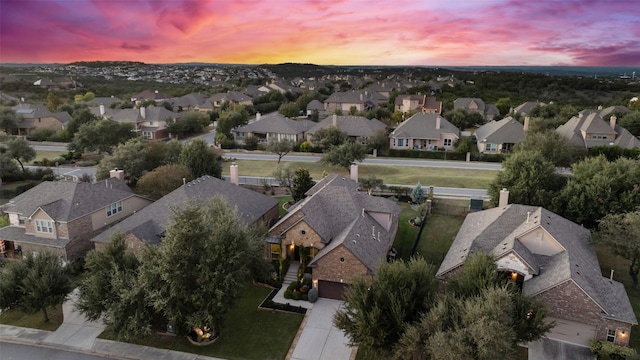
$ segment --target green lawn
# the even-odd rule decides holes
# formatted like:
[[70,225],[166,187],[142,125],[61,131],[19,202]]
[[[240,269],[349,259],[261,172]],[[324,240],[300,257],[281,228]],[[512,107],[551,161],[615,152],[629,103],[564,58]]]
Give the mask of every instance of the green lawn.
[[[496,175],[498,171],[486,170],[476,170],[397,166],[367,165],[359,165],[359,177],[374,175],[386,184],[394,184],[415,185],[419,181],[424,185],[470,188],[486,188]],[[275,166],[274,161],[235,160],[239,168],[239,176],[273,177]],[[309,171],[312,178],[317,180],[322,178],[322,173],[336,173],[349,176],[348,170],[340,167],[324,165],[318,162],[285,162],[281,164],[295,169],[304,168]],[[229,175],[229,167],[232,163],[228,161],[223,164],[223,174]]]
[[[225,323],[220,335],[220,339],[214,344],[203,347],[192,346],[183,336],[177,337],[154,335],[132,341],[137,344],[169,349],[228,359],[284,359],[303,319],[303,315],[257,310],[258,306],[269,293],[269,289],[248,283],[243,288],[236,303],[226,316]],[[104,333],[99,337],[111,339],[110,334]]]
[[16,310],[11,310],[3,311],[0,315],[0,324],[23,327],[41,329],[43,330],[54,331],[61,325],[63,321],[62,304],[61,304],[47,308],[49,320],[46,324],[42,322],[42,313],[38,312],[29,315]]
[[31,163],[35,162],[36,161],[42,161],[42,159],[46,158],[49,160],[53,160],[56,158],[61,157],[61,155],[65,153],[64,152],[52,151],[36,151],[36,157]]
[[283,208],[283,205],[287,202],[292,199],[292,197],[288,195],[284,196],[275,196],[275,198],[279,200],[279,216],[282,217],[285,215],[286,215],[287,211]]

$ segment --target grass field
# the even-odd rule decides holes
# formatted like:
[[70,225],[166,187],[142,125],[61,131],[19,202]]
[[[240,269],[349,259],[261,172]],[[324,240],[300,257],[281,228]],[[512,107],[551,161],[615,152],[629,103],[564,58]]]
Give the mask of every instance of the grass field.
[[[358,173],[361,178],[373,175],[382,180],[386,184],[416,185],[418,181],[424,185],[469,188],[478,188],[485,189],[496,175],[498,171],[486,170],[476,170],[399,166],[359,165]],[[240,176],[272,177],[277,164],[272,161],[234,160],[238,166]],[[312,178],[316,180],[321,179],[323,172],[341,174],[349,177],[348,171],[342,167],[324,165],[318,162],[283,162],[282,166],[292,167],[293,169],[304,168],[308,170]],[[227,161],[223,165],[223,174],[228,175],[231,162]]]
[[36,157],[30,164],[37,161],[42,161],[45,157],[49,160],[53,160],[58,157],[62,157],[60,156],[65,153],[64,152],[52,151],[36,151]]
[[[154,335],[133,341],[137,344],[169,349],[228,359],[284,359],[302,321],[304,315],[258,310],[257,307],[271,290],[248,283],[243,288],[235,304],[225,318],[225,325],[222,330],[218,341],[211,345],[203,347],[197,347],[190,344],[184,336],[168,336]],[[109,333],[104,333],[99,337],[108,339],[112,338]]]
[[39,311],[33,314],[28,314],[15,310],[11,310],[3,311],[0,315],[0,324],[39,329],[51,331],[55,331],[63,322],[62,304],[58,304],[58,305],[47,308],[49,320],[46,324],[42,322],[42,313]]

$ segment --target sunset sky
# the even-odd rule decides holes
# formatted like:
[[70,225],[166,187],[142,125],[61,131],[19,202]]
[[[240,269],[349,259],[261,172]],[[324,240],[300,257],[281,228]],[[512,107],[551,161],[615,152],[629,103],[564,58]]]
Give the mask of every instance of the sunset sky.
[[640,66],[640,7],[635,0],[350,0],[23,0],[0,0],[0,62],[62,62],[102,60],[126,60],[150,63],[201,62],[255,64],[291,62],[344,65],[545,65]]

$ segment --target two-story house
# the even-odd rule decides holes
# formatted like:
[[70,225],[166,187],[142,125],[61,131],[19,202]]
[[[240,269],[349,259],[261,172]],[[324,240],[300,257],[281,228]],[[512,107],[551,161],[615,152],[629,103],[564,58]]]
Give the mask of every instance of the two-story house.
[[600,110],[584,110],[556,129],[556,132],[562,137],[569,140],[573,144],[577,146],[589,149],[598,146],[617,146],[630,149],[635,148],[640,148],[640,140],[627,130],[616,123],[617,119],[615,115],[612,115],[608,123],[603,119]]
[[134,125],[134,131],[140,134],[144,139],[151,140],[162,140],[170,137],[166,129],[166,121],[170,119],[177,122],[185,114],[171,111],[163,107],[141,107],[138,109],[115,109],[105,108],[102,104],[97,108],[92,108],[91,112],[96,115],[103,118],[109,118],[115,121],[126,123],[130,123]]
[[462,109],[470,113],[477,113],[481,115],[486,120],[492,120],[496,117],[500,115],[499,109],[492,104],[486,104],[482,99],[478,98],[457,98],[454,102],[454,109]]
[[10,219],[10,225],[0,229],[0,241],[6,254],[19,255],[27,253],[47,251],[57,254],[65,261],[72,261],[84,256],[86,252],[92,249],[93,245],[89,240],[108,226],[121,220],[152,203],[152,201],[135,194],[121,179],[124,175],[122,170],[114,170],[111,178],[94,183],[64,181],[44,182],[12,199],[4,208]]

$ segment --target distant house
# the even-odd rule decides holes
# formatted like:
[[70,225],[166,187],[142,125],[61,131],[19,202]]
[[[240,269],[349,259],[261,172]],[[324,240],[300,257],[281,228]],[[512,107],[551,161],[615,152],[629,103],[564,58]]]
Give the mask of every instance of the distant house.
[[41,78],[35,81],[32,85],[51,89],[49,90],[54,90],[71,87],[72,86],[79,86],[74,79],[67,77],[56,77],[52,79],[50,78]]
[[278,112],[274,112],[264,115],[257,113],[255,120],[246,125],[238,127],[232,130],[235,142],[242,144],[249,137],[255,137],[262,143],[268,143],[272,141],[280,141],[287,140],[299,143],[305,140],[306,132],[317,124],[309,120],[293,120],[286,117]]
[[253,98],[240,92],[234,91],[228,91],[230,92],[214,94],[208,100],[213,106],[213,108],[220,108],[226,103],[237,105],[253,105]]
[[436,98],[424,95],[397,95],[395,102],[395,110],[405,113],[412,111],[419,112],[431,113],[440,114],[442,110],[442,103],[436,100]]
[[59,255],[64,261],[71,261],[84,256],[94,246],[89,240],[108,226],[119,221],[151,204],[150,200],[135,194],[131,190],[122,180],[124,176],[122,170],[112,171],[112,176],[116,177],[94,183],[63,181],[44,182],[12,199],[3,209],[9,215],[10,225],[0,229],[0,248],[7,252],[20,255],[35,252],[49,251]]
[[121,123],[131,123],[134,127],[134,131],[142,136],[145,140],[161,140],[169,138],[169,134],[166,128],[166,121],[170,119],[177,122],[184,114],[171,111],[163,107],[142,107],[138,109],[115,109],[106,108],[102,106],[90,109],[92,113],[103,118],[108,118]]
[[518,106],[513,109],[513,114],[518,114],[522,116],[526,116],[530,115],[532,110],[537,107],[547,106],[546,105],[546,104],[542,102],[534,101],[530,101],[522,104]]
[[[519,122],[511,117],[507,117],[498,121],[491,121],[475,130],[475,134],[477,141],[477,148],[480,153],[498,153],[511,151],[516,144],[524,140],[526,128]],[[528,126],[529,119],[527,117],[524,125]]]
[[177,111],[200,110],[201,107],[206,104],[209,98],[207,95],[199,93],[192,93],[179,97],[173,97],[166,100],[173,106],[173,110]]
[[360,116],[341,116],[334,114],[317,123],[314,123],[313,127],[307,131],[307,141],[311,142],[314,134],[321,129],[332,127],[336,127],[345,133],[350,140],[363,144],[363,145],[368,143],[370,138],[381,132],[386,130],[386,125],[377,119],[370,119]]
[[569,140],[573,144],[577,146],[589,149],[598,146],[608,146],[613,145],[629,149],[636,148],[640,148],[640,140],[624,128],[616,123],[617,117],[613,114],[608,123],[603,119],[599,110],[586,110],[573,117],[567,122],[556,129],[556,132],[562,137]]
[[336,111],[340,111],[344,114],[348,114],[352,108],[359,112],[367,111],[378,105],[378,98],[373,95],[373,92],[351,90],[346,92],[335,92],[328,97],[324,102],[324,108],[326,113],[332,113]]
[[135,104],[139,104],[144,101],[151,100],[155,101],[156,103],[160,103],[172,97],[166,93],[161,93],[157,90],[154,91],[150,90],[145,90],[136,94],[131,97],[131,101],[135,103]]
[[454,109],[462,109],[470,113],[477,113],[481,115],[486,120],[493,120],[496,116],[500,115],[499,111],[494,105],[490,104],[485,104],[483,100],[479,98],[459,98],[454,101]]
[[379,197],[373,197],[358,191],[358,185],[356,181],[334,174],[324,178],[306,193],[306,198],[299,202],[280,220],[269,231],[270,237],[267,242],[265,250],[266,257],[272,259],[288,258],[297,261],[300,248],[308,248],[311,259],[307,266],[312,267],[312,279],[321,297],[342,299],[345,288],[358,277],[373,278],[379,266],[385,263],[397,231],[400,209],[393,201]]
[[269,226],[277,221],[279,215],[278,200],[243,187],[211,176],[204,176],[187,183],[148,206],[92,238],[91,241],[99,251],[103,250],[109,242],[112,234],[119,232],[124,235],[127,246],[132,249],[139,249],[145,246],[154,245],[161,243],[165,230],[172,224],[173,208],[179,209],[191,204],[203,203],[217,196],[223,197],[229,205],[237,209],[242,224],[262,224]]
[[449,150],[453,150],[456,143],[460,136],[460,130],[443,117],[437,114],[425,113],[417,113],[412,116],[400,124],[389,136],[391,149],[435,150],[442,148]]
[[60,112],[52,113],[43,104],[34,104],[20,103],[12,108],[18,117],[17,127],[18,135],[28,135],[36,129],[46,128],[55,131],[64,129],[65,127],[72,118],[70,114],[66,112]]
[[325,113],[324,111],[324,107],[323,103],[318,100],[314,99],[307,104],[306,111],[307,116],[311,116],[315,110],[316,111],[318,112],[319,116],[321,116]]
[[510,280],[521,286],[523,294],[534,298],[546,305],[549,321],[555,321],[556,325],[546,336],[551,339],[587,346],[593,338],[614,342],[619,345],[628,345],[632,326],[638,324],[623,284],[602,275],[596,254],[590,242],[591,235],[589,230],[541,207],[509,204],[504,200],[499,207],[468,214],[437,273],[437,277],[445,281],[456,276],[471,253],[481,251],[492,254],[499,269]]

